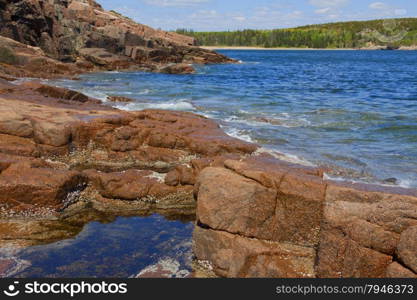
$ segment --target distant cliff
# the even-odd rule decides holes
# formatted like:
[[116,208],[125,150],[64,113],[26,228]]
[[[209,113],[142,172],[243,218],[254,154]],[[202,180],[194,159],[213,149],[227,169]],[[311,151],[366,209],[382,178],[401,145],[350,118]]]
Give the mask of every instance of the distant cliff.
[[[167,64],[192,63],[224,63],[233,61],[225,56],[196,47],[194,38],[174,33],[159,30],[137,23],[115,12],[105,11],[96,1],[89,0],[0,0],[0,35],[2,40],[0,44],[0,63],[12,63],[20,67],[27,65],[27,58],[34,55],[45,56],[59,63],[77,63],[76,68],[87,69],[115,69],[138,68],[154,71],[163,70]],[[13,50],[17,48],[21,50],[27,46],[39,48],[35,54],[32,49],[23,51],[24,53]],[[5,57],[8,52],[20,56],[16,58]],[[7,40],[1,37],[9,38],[20,43],[20,46]]]

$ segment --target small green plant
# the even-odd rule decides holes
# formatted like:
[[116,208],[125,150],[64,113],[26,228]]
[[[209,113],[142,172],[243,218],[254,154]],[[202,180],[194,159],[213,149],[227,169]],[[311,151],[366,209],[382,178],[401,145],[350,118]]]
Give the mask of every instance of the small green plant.
[[10,48],[6,47],[0,47],[0,63],[3,63],[13,65],[18,63],[18,59],[17,57]]

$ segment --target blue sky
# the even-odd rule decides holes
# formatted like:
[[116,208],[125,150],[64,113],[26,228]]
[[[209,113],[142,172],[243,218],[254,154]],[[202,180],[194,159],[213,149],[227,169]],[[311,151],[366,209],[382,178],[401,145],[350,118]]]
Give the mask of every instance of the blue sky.
[[404,17],[417,17],[417,0],[298,0],[185,0],[97,0],[106,9],[113,9],[139,22],[157,28],[168,30],[183,28],[193,29],[199,31],[230,30],[251,28],[256,29],[263,29],[282,28],[310,24],[352,20],[364,20],[381,18]]

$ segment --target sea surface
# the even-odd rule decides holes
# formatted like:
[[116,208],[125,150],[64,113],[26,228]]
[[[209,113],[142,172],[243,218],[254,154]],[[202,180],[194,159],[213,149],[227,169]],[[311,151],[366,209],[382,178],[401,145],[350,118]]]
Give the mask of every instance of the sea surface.
[[417,51],[310,51],[222,50],[223,54],[242,61],[238,64],[199,66],[197,74],[189,75],[171,75],[136,72],[121,73],[113,72],[83,75],[80,81],[54,80],[53,84],[78,90],[104,100],[109,95],[117,95],[135,98],[135,103],[115,105],[121,109],[132,110],[151,108],[191,111],[218,120],[228,134],[242,139],[260,144],[268,151],[275,151],[282,154],[289,160],[317,166],[329,167],[328,177],[358,181],[397,185],[417,188]]

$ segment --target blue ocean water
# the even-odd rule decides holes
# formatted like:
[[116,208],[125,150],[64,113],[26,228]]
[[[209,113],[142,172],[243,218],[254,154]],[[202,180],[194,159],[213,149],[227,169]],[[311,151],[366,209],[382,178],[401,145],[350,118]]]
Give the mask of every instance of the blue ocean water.
[[417,188],[417,51],[267,51],[224,50],[220,52],[243,62],[239,64],[200,66],[197,73],[192,75],[171,75],[136,72],[119,73],[115,72],[82,75],[79,81],[60,80],[52,83],[71,88],[105,100],[108,95],[126,96],[136,99],[135,103],[117,105],[120,109],[133,110],[151,108],[186,110],[205,115],[219,121],[228,134],[258,143],[268,150],[284,154],[287,159],[330,168],[329,176],[367,182],[388,183]]

